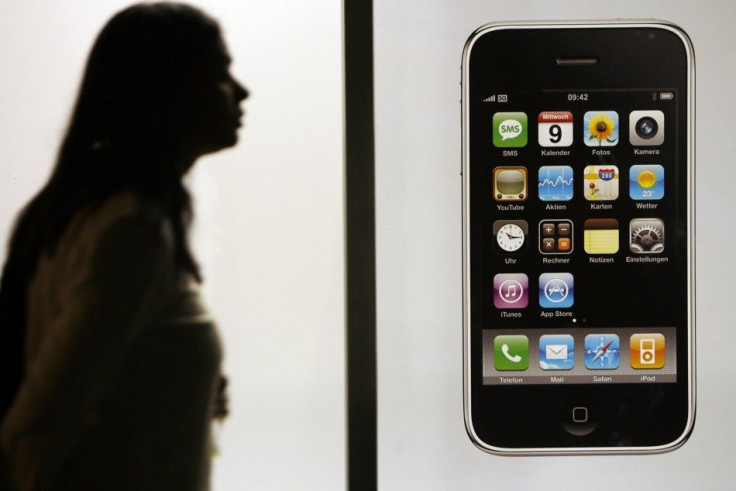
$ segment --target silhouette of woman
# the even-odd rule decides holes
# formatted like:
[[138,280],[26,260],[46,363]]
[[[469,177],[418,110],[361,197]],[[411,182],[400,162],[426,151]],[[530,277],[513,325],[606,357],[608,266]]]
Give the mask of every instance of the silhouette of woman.
[[239,105],[249,94],[229,73],[230,60],[217,23],[199,10],[179,3],[133,5],[114,16],[101,32],[92,49],[72,116],[50,180],[20,213],[12,235],[0,288],[0,333],[2,386],[0,441],[4,465],[15,486],[23,490],[199,490],[209,488],[209,431],[211,420],[227,411],[221,406],[223,383],[220,374],[221,347],[213,323],[199,300],[200,273],[186,240],[191,215],[190,198],[181,179],[200,156],[235,145],[242,112]]

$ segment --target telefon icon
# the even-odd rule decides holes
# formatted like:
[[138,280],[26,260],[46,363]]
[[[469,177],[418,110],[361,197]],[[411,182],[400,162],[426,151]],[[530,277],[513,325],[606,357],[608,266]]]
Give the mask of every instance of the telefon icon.
[[508,344],[503,344],[501,349],[504,356],[510,361],[515,363],[519,363],[522,359],[522,357],[518,355],[510,355],[509,352],[509,348]]

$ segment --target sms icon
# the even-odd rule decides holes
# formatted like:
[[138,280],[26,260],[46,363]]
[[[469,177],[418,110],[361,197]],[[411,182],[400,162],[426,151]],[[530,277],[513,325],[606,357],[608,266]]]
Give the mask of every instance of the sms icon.
[[527,115],[522,112],[500,112],[493,115],[493,142],[494,146],[503,148],[516,147],[523,147],[527,145],[528,137],[528,124]]

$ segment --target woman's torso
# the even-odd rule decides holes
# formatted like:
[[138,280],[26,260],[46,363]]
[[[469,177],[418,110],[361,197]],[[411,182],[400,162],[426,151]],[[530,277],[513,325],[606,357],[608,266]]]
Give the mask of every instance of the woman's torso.
[[[52,383],[69,388],[68,401],[58,388],[49,388],[48,405],[53,401],[62,415],[52,417],[54,425],[63,425],[66,416],[72,428],[81,416],[79,430],[69,437],[75,441],[73,448],[58,450],[66,452],[54,489],[206,490],[209,474],[209,432],[219,376],[221,346],[212,321],[201,302],[198,285],[192,274],[176,267],[169,223],[156,209],[151,210],[130,194],[119,194],[95,211],[83,213],[73,220],[51,256],[42,256],[28,289],[27,356],[31,380],[34,364],[53,363],[89,364],[90,370],[74,366]],[[37,420],[17,418],[18,427],[3,430],[16,432],[22,439],[24,430],[34,434],[44,425]],[[62,330],[77,329],[81,332],[60,336],[56,352],[49,356],[47,343]],[[34,392],[43,392],[44,379],[32,381]],[[20,397],[16,404],[33,404],[33,397]],[[126,326],[118,326],[119,318],[130,319]],[[68,351],[70,359],[63,362],[64,351]],[[91,323],[79,330],[79,323]],[[89,351],[100,353],[98,360]]]

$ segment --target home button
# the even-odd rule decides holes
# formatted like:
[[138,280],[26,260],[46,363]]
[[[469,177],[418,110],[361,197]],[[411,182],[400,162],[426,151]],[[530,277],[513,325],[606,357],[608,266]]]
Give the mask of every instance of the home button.
[[588,407],[589,406],[577,405],[572,408],[563,422],[563,428],[569,433],[576,436],[584,436],[593,432],[598,426],[598,422],[594,417]]
[[588,423],[588,408],[584,406],[579,407],[574,407],[572,410],[572,421],[575,423]]

